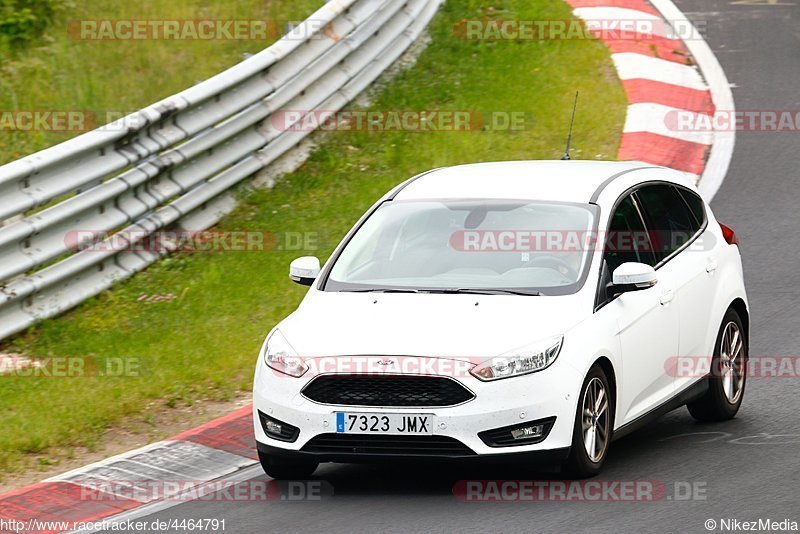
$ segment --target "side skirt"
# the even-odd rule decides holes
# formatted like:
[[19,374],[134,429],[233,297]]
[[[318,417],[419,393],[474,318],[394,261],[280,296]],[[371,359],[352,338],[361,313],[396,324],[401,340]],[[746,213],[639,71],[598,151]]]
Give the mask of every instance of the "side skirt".
[[629,422],[615,430],[612,437],[612,441],[619,439],[645,426],[651,422],[665,414],[699,398],[705,394],[708,390],[709,385],[708,378],[703,378],[682,391],[678,394],[661,405],[653,409],[634,420]]

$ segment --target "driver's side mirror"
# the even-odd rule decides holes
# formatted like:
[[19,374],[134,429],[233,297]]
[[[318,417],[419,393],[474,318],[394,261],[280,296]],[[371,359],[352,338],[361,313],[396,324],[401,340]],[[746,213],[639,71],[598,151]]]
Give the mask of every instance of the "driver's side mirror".
[[306,256],[295,259],[291,262],[289,272],[289,277],[295,282],[302,285],[311,286],[319,274],[321,268],[319,258],[312,256]]
[[654,286],[657,282],[657,275],[653,267],[646,264],[634,262],[627,262],[622,264],[613,271],[612,278],[612,282],[607,288],[609,297],[613,297],[622,293],[647,289]]

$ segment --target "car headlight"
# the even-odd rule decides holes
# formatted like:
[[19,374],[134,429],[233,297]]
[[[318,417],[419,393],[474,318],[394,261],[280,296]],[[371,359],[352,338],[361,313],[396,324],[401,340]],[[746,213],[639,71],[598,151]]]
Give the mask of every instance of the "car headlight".
[[263,352],[266,365],[275,370],[293,377],[301,377],[308,369],[308,365],[297,354],[282,334],[276,329],[269,337],[266,342]]
[[521,349],[515,350],[495,358],[486,361],[473,368],[470,372],[480,380],[489,381],[541,371],[549,366],[556,360],[563,342],[563,336],[557,336]]

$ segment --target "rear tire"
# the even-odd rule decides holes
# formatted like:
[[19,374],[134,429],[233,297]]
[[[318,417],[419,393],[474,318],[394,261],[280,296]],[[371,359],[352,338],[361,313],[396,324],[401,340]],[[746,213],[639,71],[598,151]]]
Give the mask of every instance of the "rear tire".
[[562,470],[565,474],[574,478],[586,478],[594,476],[600,472],[608,452],[613,430],[615,402],[605,373],[599,365],[595,364],[588,373],[580,390],[573,430],[572,442],[569,455],[562,465]]
[[716,340],[711,366],[711,375],[707,378],[709,385],[708,391],[700,398],[686,405],[690,413],[696,420],[704,422],[729,420],[734,417],[741,406],[746,382],[748,350],[747,337],[741,319],[735,310],[729,309],[725,315]]
[[259,451],[258,454],[263,469],[267,475],[276,480],[286,480],[305,479],[310,477],[318,467],[319,463],[312,460],[295,459],[285,457],[268,455]]

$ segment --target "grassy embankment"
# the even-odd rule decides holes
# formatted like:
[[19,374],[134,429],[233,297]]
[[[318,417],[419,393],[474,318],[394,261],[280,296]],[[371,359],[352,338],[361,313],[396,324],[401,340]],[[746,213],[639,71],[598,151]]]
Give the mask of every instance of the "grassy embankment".
[[[256,39],[218,40],[109,40],[80,39],[79,21],[126,21],[267,20],[283,26],[284,22],[301,20],[320,7],[320,0],[160,0],[145,2],[129,2],[121,0],[10,0],[8,7],[0,6],[0,111],[68,111],[82,114],[72,124],[89,126],[94,122],[102,123],[155,102],[211,76],[240,61],[243,54],[261,51],[274,37],[275,26],[268,24],[267,43]],[[10,124],[0,125],[0,165],[60,142],[81,132],[13,130]],[[102,37],[105,26],[98,26],[95,35]]]

